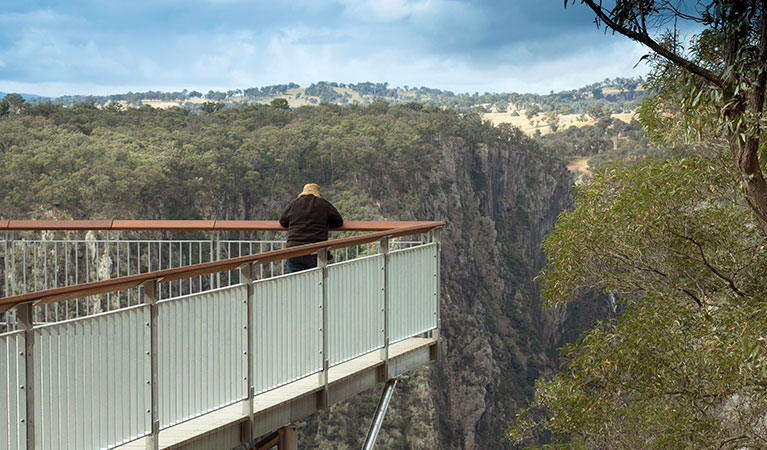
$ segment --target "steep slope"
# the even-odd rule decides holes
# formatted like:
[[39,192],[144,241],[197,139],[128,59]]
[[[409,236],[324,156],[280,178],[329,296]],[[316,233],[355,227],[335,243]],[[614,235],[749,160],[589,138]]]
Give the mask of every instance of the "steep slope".
[[[571,204],[571,176],[563,165],[541,157],[518,145],[471,144],[457,137],[441,141],[439,157],[424,178],[405,186],[383,179],[378,180],[390,194],[377,199],[382,215],[393,218],[443,219],[447,222],[443,234],[442,283],[442,329],[441,358],[436,364],[398,387],[380,439],[381,448],[501,448],[509,446],[503,437],[507,422],[530,395],[534,380],[553,365],[549,356],[559,340],[564,313],[542,311],[538,288],[532,279],[545,262],[539,244],[553,226],[559,212]],[[372,392],[359,399],[337,407],[313,421],[303,434],[310,447],[356,448],[360,446],[376,403],[378,392]]]

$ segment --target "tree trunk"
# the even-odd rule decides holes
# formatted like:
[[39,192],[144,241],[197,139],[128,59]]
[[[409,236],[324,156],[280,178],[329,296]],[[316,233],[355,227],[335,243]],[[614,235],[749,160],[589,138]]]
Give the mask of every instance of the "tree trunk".
[[745,197],[749,205],[756,215],[758,221],[765,236],[767,236],[767,185],[759,164],[758,153],[759,139],[752,136],[746,136],[745,142],[740,141],[739,135],[729,137],[730,149],[734,159],[735,165],[743,180],[744,184],[743,188]]

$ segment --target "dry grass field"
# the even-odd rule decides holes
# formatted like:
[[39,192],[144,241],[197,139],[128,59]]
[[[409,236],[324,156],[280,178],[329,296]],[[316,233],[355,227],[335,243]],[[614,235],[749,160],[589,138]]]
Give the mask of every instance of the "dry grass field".
[[175,107],[181,107],[185,103],[202,104],[209,100],[202,98],[190,98],[182,102],[176,101],[167,101],[148,99],[142,100],[142,104],[161,109]]
[[[513,115],[515,110],[503,113],[499,112],[486,113],[482,114],[483,119],[491,121],[495,125],[503,123],[508,123],[518,128],[528,135],[532,136],[538,129],[542,135],[551,133],[551,129],[546,122],[545,114],[541,113],[533,116],[529,121],[522,111],[517,111],[517,115]],[[559,130],[573,126],[580,127],[588,125],[593,125],[597,122],[587,115],[583,116],[579,114],[569,114],[565,115],[559,115]],[[635,113],[621,113],[612,115],[613,118],[629,123],[635,117]]]

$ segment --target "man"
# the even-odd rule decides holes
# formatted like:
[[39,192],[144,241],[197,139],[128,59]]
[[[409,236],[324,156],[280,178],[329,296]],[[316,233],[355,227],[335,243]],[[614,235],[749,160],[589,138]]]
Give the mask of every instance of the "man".
[[[320,188],[317,184],[311,183],[305,185],[298,197],[290,202],[281,214],[279,222],[283,227],[288,228],[287,247],[291,247],[328,240],[328,229],[339,227],[343,224],[343,218],[334,206],[328,201],[320,197]],[[288,272],[295,272],[317,267],[317,255],[306,255],[288,259]]]

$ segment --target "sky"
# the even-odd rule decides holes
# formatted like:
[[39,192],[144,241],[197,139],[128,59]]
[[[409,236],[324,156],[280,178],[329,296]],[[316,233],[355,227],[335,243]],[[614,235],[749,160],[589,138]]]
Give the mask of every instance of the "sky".
[[632,41],[597,28],[588,9],[580,4],[563,7],[563,0],[87,0],[0,0],[0,91],[25,93],[54,97],[65,95],[103,95],[149,91],[222,91],[294,82],[304,87],[321,80],[343,83],[388,82],[390,87],[429,87],[461,93],[492,92],[546,93],[578,88],[607,78],[644,76],[648,69],[637,61],[648,51]]

